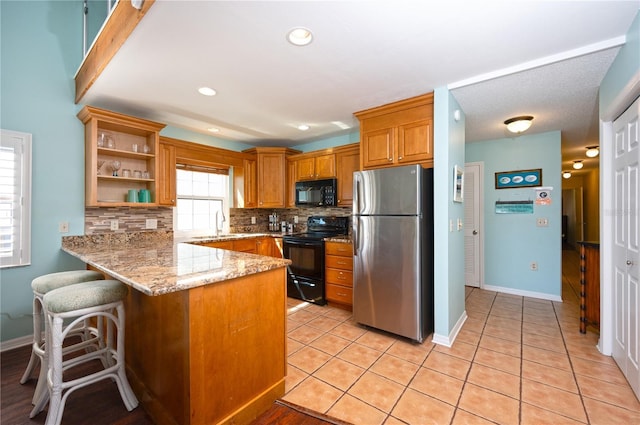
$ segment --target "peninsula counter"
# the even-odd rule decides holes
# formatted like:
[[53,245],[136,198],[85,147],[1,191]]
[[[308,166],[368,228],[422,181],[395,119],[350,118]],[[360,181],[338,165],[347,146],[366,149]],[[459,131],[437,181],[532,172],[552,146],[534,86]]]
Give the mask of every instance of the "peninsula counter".
[[122,234],[64,237],[61,249],[108,276],[132,287],[125,303],[126,313],[126,361],[129,380],[142,405],[157,424],[188,424],[249,423],[284,393],[286,370],[286,281],[285,268],[289,260],[174,242],[172,234]]

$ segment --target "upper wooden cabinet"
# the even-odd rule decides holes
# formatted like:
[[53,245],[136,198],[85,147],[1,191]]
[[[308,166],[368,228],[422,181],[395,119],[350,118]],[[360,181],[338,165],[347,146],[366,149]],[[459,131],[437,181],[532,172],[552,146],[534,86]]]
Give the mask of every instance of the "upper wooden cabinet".
[[291,159],[287,159],[287,167],[286,190],[286,199],[287,197],[286,206],[287,208],[291,208],[295,207],[295,189],[297,165],[297,161]]
[[256,153],[257,163],[257,196],[259,208],[285,208],[286,204],[286,178],[287,168],[286,159],[289,154],[300,153],[298,151],[286,148],[252,148],[243,152]]
[[355,113],[356,117],[360,120],[361,148],[360,160],[362,169],[376,168],[421,163],[424,167],[433,167],[433,92],[420,96]]
[[296,181],[307,180],[331,178],[336,177],[336,159],[334,154],[322,154],[320,155],[306,154],[296,159],[297,166],[296,175]]
[[336,168],[338,200],[338,206],[351,206],[353,201],[353,173],[359,170],[360,160],[360,149],[359,144],[346,145],[348,146],[338,148],[335,150],[336,162]]
[[255,208],[258,206],[257,187],[257,161],[254,159],[245,159],[243,167],[244,169],[244,203],[243,208]]
[[[89,106],[85,106],[77,115],[85,126],[85,206],[141,206],[146,207],[158,205],[157,183],[159,166],[157,154],[159,147],[159,132],[166,125]],[[127,202],[128,190],[143,190],[150,190],[151,203]]]
[[159,143],[158,157],[159,169],[157,180],[157,201],[159,205],[168,206],[176,206],[176,151],[175,146],[165,143]]

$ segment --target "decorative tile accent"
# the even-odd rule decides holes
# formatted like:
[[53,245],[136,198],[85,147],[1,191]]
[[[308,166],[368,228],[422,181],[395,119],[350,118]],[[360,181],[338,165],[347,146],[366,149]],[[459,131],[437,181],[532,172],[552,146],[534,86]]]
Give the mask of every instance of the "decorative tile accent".
[[[169,207],[137,208],[129,207],[85,207],[85,234],[112,233],[118,233],[122,234],[130,232],[136,232],[140,231],[151,232],[173,230],[173,208]],[[146,219],[157,219],[157,229],[146,229]],[[114,231],[110,230],[111,220],[118,220],[118,230]]]
[[[328,216],[336,216],[340,217],[351,216],[353,210],[348,207],[328,207],[326,208],[315,207],[311,208],[298,208],[276,209],[257,208],[251,209],[231,208],[229,213],[230,217],[229,222],[231,233],[243,233],[250,232],[269,233],[268,226],[269,214],[276,213],[280,222],[284,221],[290,223],[294,223],[294,216],[298,216],[298,224],[294,224],[294,232],[298,233],[306,231],[306,224],[308,217],[313,215]],[[251,217],[256,217],[256,224],[251,224]]]

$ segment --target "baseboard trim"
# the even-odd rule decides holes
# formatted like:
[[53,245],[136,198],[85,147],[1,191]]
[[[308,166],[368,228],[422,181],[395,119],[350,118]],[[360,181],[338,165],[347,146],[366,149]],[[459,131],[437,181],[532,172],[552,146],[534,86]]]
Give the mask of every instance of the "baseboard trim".
[[22,337],[21,337],[10,340],[0,342],[0,352],[3,352],[18,348],[29,345],[33,343],[33,335],[27,335]]
[[436,344],[445,346],[450,348],[453,344],[458,335],[459,332],[466,321],[468,317],[465,309],[460,317],[448,336],[441,335],[434,333],[433,335],[432,342]]
[[551,301],[562,302],[561,296],[550,295],[550,294],[521,290],[499,286],[487,285],[486,284],[480,289],[491,291],[532,298],[547,300]]

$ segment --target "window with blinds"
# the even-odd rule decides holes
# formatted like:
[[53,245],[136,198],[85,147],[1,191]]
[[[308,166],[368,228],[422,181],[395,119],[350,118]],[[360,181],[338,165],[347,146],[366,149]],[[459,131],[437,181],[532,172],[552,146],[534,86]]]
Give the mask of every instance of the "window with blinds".
[[31,134],[1,130],[0,151],[0,268],[28,265],[30,261],[31,175]]
[[220,169],[186,166],[177,165],[176,180],[177,203],[174,215],[174,231],[179,235],[215,235],[229,232],[229,224],[227,219],[229,212],[229,182],[228,169]]

